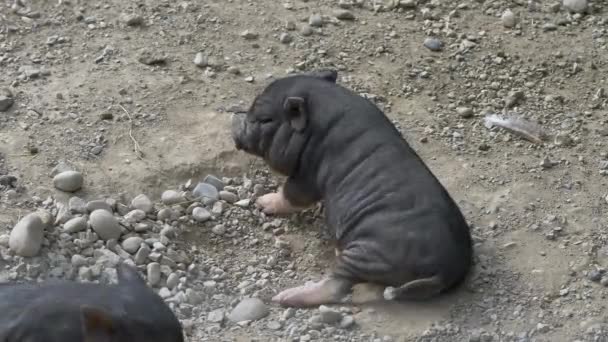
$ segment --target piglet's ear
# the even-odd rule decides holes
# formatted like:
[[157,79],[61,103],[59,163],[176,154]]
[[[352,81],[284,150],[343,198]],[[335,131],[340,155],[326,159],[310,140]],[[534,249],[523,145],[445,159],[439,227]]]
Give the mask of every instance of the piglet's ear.
[[315,77],[320,78],[324,80],[332,83],[336,83],[338,75],[337,71],[335,70],[331,70],[327,69],[325,70],[321,70],[310,72],[309,75]]
[[112,317],[106,312],[100,309],[89,306],[82,306],[81,309],[82,329],[83,329],[84,342],[94,342],[111,341],[115,330],[115,325]]
[[290,123],[290,125],[294,130],[298,132],[302,132],[306,128],[308,121],[308,112],[305,99],[301,97],[288,97],[284,103],[284,112],[286,120]]

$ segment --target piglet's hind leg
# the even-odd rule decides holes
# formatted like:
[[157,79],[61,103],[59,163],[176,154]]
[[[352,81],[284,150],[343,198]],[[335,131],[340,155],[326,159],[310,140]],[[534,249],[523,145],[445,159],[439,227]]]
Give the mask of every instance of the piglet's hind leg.
[[345,278],[339,278],[329,277],[315,283],[306,284],[301,286],[288,289],[283,291],[271,299],[283,306],[296,307],[304,307],[317,306],[325,304],[335,304],[340,303],[343,298],[350,293],[353,283]]

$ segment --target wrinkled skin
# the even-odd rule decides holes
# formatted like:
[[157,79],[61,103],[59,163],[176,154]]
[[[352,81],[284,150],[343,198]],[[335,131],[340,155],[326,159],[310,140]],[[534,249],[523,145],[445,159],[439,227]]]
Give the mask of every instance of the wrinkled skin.
[[59,281],[49,281],[45,283],[0,284],[0,311],[4,314],[0,315],[0,341],[5,342],[178,342],[184,341],[181,325],[171,310],[158,295],[148,288],[135,269],[125,264],[118,267],[119,284],[107,285]]
[[410,147],[387,117],[374,104],[336,83],[337,73],[333,71],[321,71],[311,74],[290,76],[273,81],[256,97],[248,112],[233,115],[232,135],[236,148],[264,159],[269,166],[288,177],[279,191],[259,197],[256,204],[267,214],[284,214],[296,211],[323,200],[325,206],[327,226],[338,245],[336,264],[329,276],[317,282],[285,290],[272,299],[285,306],[303,307],[341,302],[356,283],[368,282],[386,285],[385,298],[414,300],[430,298],[455,287],[464,281],[472,263],[472,246],[469,228],[458,206],[424,163]]

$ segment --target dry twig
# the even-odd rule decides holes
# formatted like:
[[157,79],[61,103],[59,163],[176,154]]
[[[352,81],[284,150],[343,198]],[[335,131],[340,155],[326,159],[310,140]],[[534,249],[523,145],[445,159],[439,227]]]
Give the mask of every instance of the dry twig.
[[141,150],[141,148],[138,142],[134,137],[132,133],[133,129],[133,122],[131,114],[121,105],[119,103],[119,107],[125,112],[128,117],[130,125],[129,130],[129,137],[130,137],[132,141],[134,146],[134,150],[136,154],[139,159],[143,159],[144,158],[144,154]]

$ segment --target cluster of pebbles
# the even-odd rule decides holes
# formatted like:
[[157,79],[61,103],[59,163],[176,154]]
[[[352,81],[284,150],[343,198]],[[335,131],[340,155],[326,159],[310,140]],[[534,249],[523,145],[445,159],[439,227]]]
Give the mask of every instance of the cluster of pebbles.
[[[43,281],[49,278],[66,278],[84,282],[116,282],[116,266],[122,262],[130,263],[139,269],[149,285],[166,301],[182,321],[187,334],[199,334],[191,340],[203,340],[229,326],[255,328],[258,320],[265,331],[277,336],[287,336],[300,341],[317,340],[322,337],[330,337],[336,340],[355,340],[371,336],[356,333],[356,323],[351,309],[322,306],[315,310],[286,309],[272,306],[267,299],[277,288],[270,289],[273,280],[284,275],[295,277],[293,270],[281,271],[282,266],[289,260],[279,261],[289,253],[277,253],[264,258],[260,266],[244,265],[244,270],[230,274],[224,270],[230,266],[230,260],[213,260],[213,256],[188,243],[186,237],[193,230],[206,235],[208,239],[237,239],[246,232],[242,222],[261,223],[256,228],[253,224],[249,229],[272,230],[275,237],[280,234],[281,219],[265,218],[252,204],[252,199],[266,191],[261,184],[255,184],[249,179],[220,179],[210,174],[196,185],[189,181],[178,189],[165,191],[157,204],[144,194],[136,195],[128,204],[111,198],[86,200],[74,195],[85,186],[81,171],[65,170],[54,175],[53,184],[56,189],[71,195],[65,204],[50,197],[46,200],[34,199],[40,206],[19,219],[9,233],[0,236],[0,250],[3,260],[12,265],[10,272],[0,273],[4,281],[20,281],[24,279]],[[287,248],[286,243],[277,238],[274,247],[281,251]],[[201,323],[206,329],[192,329]]]

